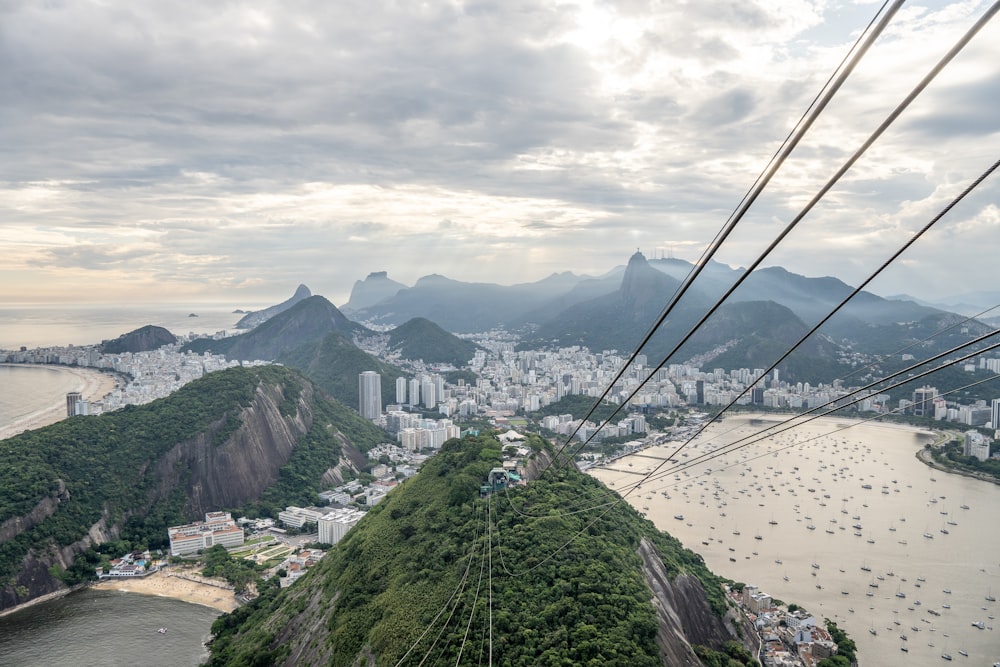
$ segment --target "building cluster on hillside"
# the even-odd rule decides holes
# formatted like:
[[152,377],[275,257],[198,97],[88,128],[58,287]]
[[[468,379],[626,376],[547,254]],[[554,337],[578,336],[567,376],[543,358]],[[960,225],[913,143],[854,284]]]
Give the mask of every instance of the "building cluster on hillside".
[[[724,406],[734,401],[738,405],[791,410],[845,406],[864,412],[886,413],[894,411],[952,421],[971,426],[993,425],[994,430],[1000,428],[996,400],[991,406],[980,400],[970,406],[948,401],[931,387],[932,397],[914,391],[914,398],[893,406],[890,394],[869,391],[857,394],[838,379],[830,383],[786,382],[778,369],[766,374],[763,368],[703,371],[698,363],[710,363],[707,356],[682,364],[671,364],[655,371],[648,367],[646,355],[638,355],[606,395],[607,402],[617,405],[629,400],[630,409],[618,422],[605,426],[597,437],[624,436],[647,432],[642,414],[654,410],[693,407]],[[549,351],[516,350],[517,337],[503,330],[464,336],[480,345],[469,366],[480,377],[473,386],[462,381],[450,385],[441,375],[427,374],[396,380],[396,397],[398,405],[434,409],[447,416],[501,418],[521,412],[535,412],[570,395],[598,398],[628,359],[614,351],[592,352],[578,345]],[[577,429],[580,423],[567,414],[545,418],[543,426],[563,435]],[[965,372],[998,372],[1000,359],[983,357],[963,368]],[[584,424],[577,437],[590,439],[596,424]],[[868,361],[850,357],[843,359],[846,369]],[[390,430],[399,433],[398,416],[388,423]]]
[[837,654],[838,649],[829,632],[809,613],[800,609],[793,612],[783,607],[775,606],[771,596],[759,590],[756,586],[747,585],[740,591],[728,591],[731,599],[738,604],[753,623],[760,637],[761,653],[760,657],[765,667],[813,667],[822,660]]
[[[460,437],[462,430],[449,419],[434,420],[425,418],[421,415],[408,412],[398,409],[392,409],[385,414],[384,426],[388,432],[396,436],[401,448],[409,452],[416,452],[426,449],[438,450],[448,439]],[[389,406],[393,408],[398,408],[402,406]]]
[[308,569],[319,563],[326,554],[326,552],[320,549],[310,548],[303,548],[291,555],[276,567],[275,570],[285,570],[286,576],[279,581],[282,588],[286,587],[292,584],[307,572]]
[[168,528],[168,535],[170,543],[170,555],[175,556],[181,556],[198,553],[216,545],[228,547],[240,546],[244,544],[244,531],[232,518],[229,512],[206,512],[205,520],[183,525]]

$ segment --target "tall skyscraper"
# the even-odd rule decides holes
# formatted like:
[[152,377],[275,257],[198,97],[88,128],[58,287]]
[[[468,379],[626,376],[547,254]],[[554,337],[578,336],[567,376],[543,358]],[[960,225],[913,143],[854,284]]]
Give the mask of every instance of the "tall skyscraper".
[[933,417],[934,413],[934,407],[933,402],[937,395],[936,387],[924,386],[914,391],[912,397],[911,413],[915,416],[920,416]]
[[382,412],[380,375],[373,371],[365,371],[359,375],[359,411],[362,416],[368,419],[375,420],[379,418]]
[[407,387],[407,381],[405,377],[399,377],[396,381],[396,404],[402,405],[406,403]]
[[991,414],[992,428],[996,430],[1000,430],[1000,398],[996,398],[991,401]]
[[409,405],[414,406],[419,405],[420,399],[420,391],[421,383],[418,378],[412,378],[409,382]]
[[67,416],[71,417],[76,415],[77,404],[81,401],[82,397],[81,392],[68,392],[66,396]]
[[432,380],[428,379],[421,383],[421,395],[424,407],[428,409],[434,409],[437,404],[437,400],[436,387]]

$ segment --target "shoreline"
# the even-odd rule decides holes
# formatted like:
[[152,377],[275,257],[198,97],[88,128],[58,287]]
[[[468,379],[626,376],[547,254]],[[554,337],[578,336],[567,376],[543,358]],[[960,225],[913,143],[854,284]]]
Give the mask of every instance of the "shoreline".
[[133,578],[107,578],[100,581],[80,584],[39,596],[9,609],[0,610],[0,618],[42,603],[61,598],[85,588],[123,592],[167,598],[211,608],[222,613],[229,613],[239,607],[232,589],[224,588],[227,584],[216,585],[198,582],[179,573],[159,571],[143,577]]
[[39,604],[64,597],[71,593],[85,588],[88,584],[84,583],[68,588],[58,590],[37,597],[7,609],[0,610],[0,618]]
[[222,613],[233,612],[239,605],[231,589],[200,582],[169,572],[160,571],[143,577],[133,578],[109,578],[89,585],[96,590],[110,590],[168,598],[212,608]]
[[[76,387],[71,391],[79,391],[83,399],[90,402],[101,401],[118,386],[118,380],[114,375],[90,368],[55,364],[9,364],[5,363],[0,365],[15,367],[40,367],[57,370],[75,376],[77,380]],[[65,394],[50,406],[18,418],[8,424],[0,425],[0,441],[9,438],[28,430],[32,430],[53,424],[67,418]]]

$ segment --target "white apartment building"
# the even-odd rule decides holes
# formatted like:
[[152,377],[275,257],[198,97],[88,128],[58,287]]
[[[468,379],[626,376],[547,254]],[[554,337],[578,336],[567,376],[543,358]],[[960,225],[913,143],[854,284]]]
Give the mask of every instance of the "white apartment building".
[[205,515],[205,521],[178,526],[168,528],[171,555],[178,556],[196,553],[216,545],[221,545],[226,547],[241,546],[244,542],[244,531],[239,527],[228,512],[210,512]]
[[346,534],[348,530],[352,527],[364,516],[364,512],[350,508],[336,510],[320,518],[318,541],[333,545],[337,544]]

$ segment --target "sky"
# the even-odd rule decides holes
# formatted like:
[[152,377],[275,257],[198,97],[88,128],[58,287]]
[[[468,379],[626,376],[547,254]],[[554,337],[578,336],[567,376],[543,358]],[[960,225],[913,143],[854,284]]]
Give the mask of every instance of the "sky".
[[[0,11],[0,303],[272,303],[288,298],[300,282],[341,306],[356,281],[377,270],[408,286],[429,273],[469,282],[525,283],[562,271],[597,276],[626,263],[633,251],[696,261],[880,6],[865,0],[697,0],[393,2],[308,0],[205,2],[201,0],[3,0]],[[808,276],[834,276],[856,285],[1000,156],[1000,20],[991,21],[765,262]],[[733,266],[748,266],[989,5],[971,1],[907,2],[715,258]],[[870,291],[932,299],[998,288],[999,174],[988,180],[873,284]]]

